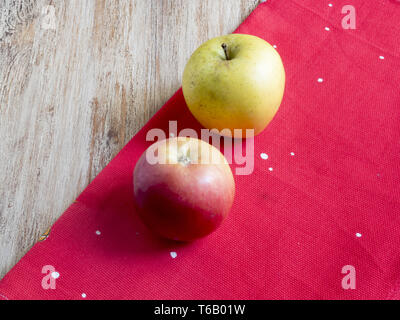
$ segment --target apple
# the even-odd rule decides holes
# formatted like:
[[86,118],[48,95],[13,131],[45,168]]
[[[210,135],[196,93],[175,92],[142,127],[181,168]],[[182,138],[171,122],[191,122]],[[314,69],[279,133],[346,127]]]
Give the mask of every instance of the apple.
[[[220,132],[224,129],[230,129],[220,134],[237,137],[242,137],[246,129],[254,129],[254,136],[263,131],[273,118],[280,106],[283,96],[285,84],[285,73],[281,57],[272,46],[262,39],[252,35],[236,34],[232,34],[214,38],[201,45],[191,56],[184,70],[182,84],[183,94],[188,107],[196,119],[205,127],[209,129],[216,129]],[[243,129],[239,131],[234,134],[234,129]]]
[[232,172],[223,154],[215,147],[199,139],[182,137],[177,137],[159,141],[150,146],[141,156],[134,169],[134,197],[139,216],[146,226],[160,236],[174,240],[189,241],[208,235],[216,229],[228,215],[233,202],[235,190],[235,184]]

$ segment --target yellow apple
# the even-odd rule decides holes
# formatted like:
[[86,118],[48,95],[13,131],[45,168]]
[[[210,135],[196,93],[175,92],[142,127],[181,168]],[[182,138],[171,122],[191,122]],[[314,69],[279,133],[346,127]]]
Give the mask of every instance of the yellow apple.
[[[254,129],[254,136],[263,131],[273,118],[280,106],[283,96],[285,84],[285,72],[281,58],[277,51],[267,42],[256,36],[240,34],[232,34],[210,39],[200,46],[191,56],[184,70],[182,87],[185,100],[189,109],[196,119],[206,128],[219,130],[224,135],[244,138],[246,129]],[[243,129],[241,133],[234,133],[234,129]]]

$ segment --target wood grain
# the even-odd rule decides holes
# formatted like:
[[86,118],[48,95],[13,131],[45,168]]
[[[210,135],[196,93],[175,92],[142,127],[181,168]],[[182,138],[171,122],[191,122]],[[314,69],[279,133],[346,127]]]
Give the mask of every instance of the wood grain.
[[211,37],[232,32],[257,5],[259,0],[139,0],[135,1],[121,0],[0,0],[0,279],[21,258],[43,232],[52,224],[87,185],[180,86],[182,72],[189,56],[200,44]]

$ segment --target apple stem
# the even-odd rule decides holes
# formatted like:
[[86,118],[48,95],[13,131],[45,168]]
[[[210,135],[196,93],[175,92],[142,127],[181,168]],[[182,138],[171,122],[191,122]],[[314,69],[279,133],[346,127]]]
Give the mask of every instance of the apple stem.
[[221,45],[223,49],[225,54],[226,60],[230,60],[230,59],[227,46],[225,43],[221,43],[223,44]]

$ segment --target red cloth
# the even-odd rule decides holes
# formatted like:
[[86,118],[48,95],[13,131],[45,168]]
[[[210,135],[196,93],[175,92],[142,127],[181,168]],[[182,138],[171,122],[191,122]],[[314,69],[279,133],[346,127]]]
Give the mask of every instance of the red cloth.
[[[169,120],[177,120],[179,128],[201,128],[188,112],[180,89],[95,179],[54,225],[47,239],[37,243],[0,283],[0,297],[11,299],[315,299],[371,299],[400,298],[400,103],[400,5],[394,1],[350,1],[356,10],[356,30],[343,30],[341,8],[348,3],[341,0],[313,1],[269,0],[258,7],[235,32],[256,35],[275,45],[282,57],[287,75],[286,93],[279,112],[265,131],[255,139],[255,171],[249,176],[235,176],[237,191],[233,209],[222,227],[208,237],[188,244],[177,243],[156,238],[141,223],[134,212],[132,197],[132,174],[135,163],[150,142],[145,141],[146,132],[153,127],[167,129]],[[43,290],[41,268],[51,264],[56,270],[56,289]],[[354,266],[356,273],[356,289],[342,289],[342,267],[346,265]],[[260,158],[261,153],[269,154],[267,160]]]

